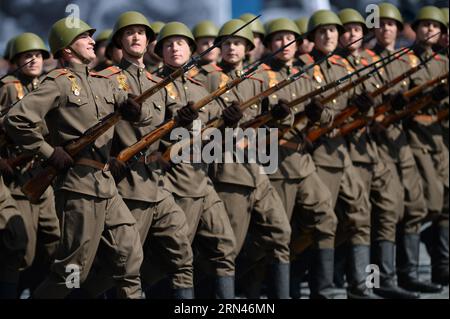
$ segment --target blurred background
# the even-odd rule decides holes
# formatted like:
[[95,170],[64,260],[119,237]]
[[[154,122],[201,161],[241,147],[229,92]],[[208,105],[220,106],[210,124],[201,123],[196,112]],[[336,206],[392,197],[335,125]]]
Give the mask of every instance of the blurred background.
[[[191,27],[203,19],[211,19],[219,26],[228,20],[237,17],[246,12],[263,15],[260,19],[264,22],[274,18],[285,17],[296,19],[303,16],[308,16],[313,12],[319,9],[331,9],[335,11],[348,7],[352,7],[364,14],[367,4],[382,2],[375,0],[256,0],[134,0],[13,0],[0,0],[0,56],[3,55],[6,43],[11,38],[23,32],[33,32],[39,34],[46,42],[49,29],[54,22],[67,15],[66,7],[71,4],[77,4],[80,10],[80,18],[84,20],[99,31],[108,28],[112,28],[115,20],[123,12],[130,10],[137,10],[147,16],[151,22],[157,20],[167,22],[176,20],[184,23]],[[400,9],[406,21],[412,20],[418,8],[422,6],[431,4],[441,7],[448,6],[448,2],[444,0],[389,0]]]

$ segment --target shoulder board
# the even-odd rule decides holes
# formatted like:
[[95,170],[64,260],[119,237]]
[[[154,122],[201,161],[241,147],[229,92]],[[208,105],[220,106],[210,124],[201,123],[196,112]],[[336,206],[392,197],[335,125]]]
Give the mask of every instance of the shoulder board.
[[196,80],[188,75],[186,78],[190,80],[192,82],[203,87],[203,84],[200,82]]
[[259,82],[264,83],[264,80],[260,78],[257,77],[257,75],[253,75],[247,78],[254,80],[255,80]]
[[370,56],[375,57],[377,56],[377,54],[371,50],[369,49],[365,49],[365,52],[369,54]]
[[17,78],[12,75],[9,75],[7,76],[1,80],[1,83],[5,84],[12,83],[16,83],[20,82]]
[[69,70],[65,69],[55,69],[48,73],[47,76],[49,78],[55,79],[63,75],[70,73]]
[[213,63],[212,64],[208,64],[201,67],[207,72],[210,73],[215,72],[219,72],[217,71],[221,72],[223,70],[220,67]]
[[220,88],[221,87],[225,85],[229,80],[229,78],[225,73],[221,72],[220,75],[220,82],[218,87]]
[[193,78],[197,76],[199,74],[200,70],[196,67],[195,67],[191,69],[190,69],[187,74],[188,76]]
[[97,76],[106,78],[110,78],[112,75],[120,73],[122,71],[119,67],[115,66],[111,66],[107,68],[98,72],[90,72],[90,75],[95,76]]
[[446,56],[442,54],[436,54],[434,57],[435,60],[442,62],[448,62],[448,60],[447,56]]
[[345,68],[349,74],[355,71],[351,65],[349,64],[347,60],[337,55],[333,55],[333,56],[329,58],[329,60],[332,64],[337,65],[338,65]]
[[277,76],[275,71],[271,70],[267,70],[267,74],[269,78],[269,87],[272,87],[278,84]]
[[165,86],[165,88],[169,97],[174,100],[178,97],[178,94],[176,89],[173,83],[171,81],[169,84]]
[[150,72],[146,71],[145,71],[147,79],[155,83],[158,83],[159,82],[159,78],[155,75],[152,75]]
[[415,52],[410,52],[407,54],[409,65],[410,63],[411,67],[414,67],[420,64],[420,59],[413,53]]
[[264,63],[264,64],[261,65],[261,67],[262,69],[267,71],[272,69],[271,68],[269,65],[268,65]]
[[299,59],[303,61],[306,65],[311,64],[313,64],[315,62],[312,56],[308,54],[304,54],[300,56]]

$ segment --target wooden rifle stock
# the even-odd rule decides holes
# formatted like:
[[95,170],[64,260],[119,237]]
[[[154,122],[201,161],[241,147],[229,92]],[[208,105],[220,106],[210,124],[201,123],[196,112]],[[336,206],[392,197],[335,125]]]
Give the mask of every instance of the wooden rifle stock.
[[[114,112],[107,116],[98,123],[86,131],[82,136],[66,145],[64,148],[67,153],[72,157],[74,157],[86,147],[95,141],[99,137],[113,127],[122,118],[118,112]],[[37,203],[42,195],[60,173],[53,167],[48,165],[33,178],[29,180],[23,185],[22,190],[31,203]]]

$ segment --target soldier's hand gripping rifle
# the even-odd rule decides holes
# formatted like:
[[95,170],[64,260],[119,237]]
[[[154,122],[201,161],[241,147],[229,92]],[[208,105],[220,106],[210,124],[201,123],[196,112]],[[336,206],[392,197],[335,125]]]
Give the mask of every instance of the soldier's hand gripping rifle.
[[[386,102],[376,107],[375,111],[373,115],[369,117],[360,117],[356,119],[351,122],[340,127],[339,132],[339,136],[344,136],[348,134],[369,124],[378,117],[384,114],[392,109],[391,102]],[[419,94],[426,89],[437,84],[448,78],[448,71],[447,73],[429,81],[406,92],[402,94],[405,99],[409,99]],[[381,124],[384,126],[388,124],[387,123],[391,121],[391,119],[390,119]],[[415,102],[424,101],[422,98]],[[396,121],[393,117],[392,120]]]
[[[304,35],[296,37],[296,38],[269,55],[262,58],[249,66],[242,75],[238,77],[234,80],[230,81],[223,86],[214,91],[210,96],[211,97],[216,98],[250,77],[258,70],[259,66],[268,61],[282,51],[287,47],[300,40]],[[214,128],[220,129],[224,128],[225,124],[224,119],[221,117],[215,118],[209,121],[202,130],[201,133],[202,135],[206,130]],[[184,142],[177,143],[177,151],[193,143],[193,139],[192,138]],[[170,160],[173,144],[164,153],[163,157],[166,161]],[[241,110],[239,111],[244,112],[246,108],[255,103],[245,103],[239,106]],[[207,97],[209,101],[210,98]]]
[[[360,117],[347,124],[343,125],[340,129],[339,135],[344,136],[355,130],[363,127],[370,123],[374,119],[383,114],[387,112],[391,109],[391,101],[386,101],[380,105],[375,108],[374,116],[368,117]],[[410,69],[382,87],[388,89],[392,87],[406,78],[418,71],[427,63],[435,57],[440,51],[434,53],[428,58],[424,60],[418,65]],[[445,79],[448,75],[448,72],[447,75],[443,75],[436,78],[430,81],[408,91],[403,94],[403,98],[407,100],[415,96],[423,90]]]
[[[89,129],[79,138],[67,144],[64,149],[70,156],[74,157],[87,147],[93,143],[96,139],[118,123],[121,118],[119,111],[116,111],[107,116],[94,126]],[[134,98],[134,101],[140,104],[180,76],[198,64],[203,56],[207,54],[226,40],[261,16],[257,16],[229,35],[222,38],[223,39],[211,47],[204,51],[199,55],[193,57],[181,67],[176,70],[167,77],[142,93],[141,95]],[[27,181],[22,188],[23,192],[32,203],[36,203],[42,195],[59,173],[54,167],[48,165],[35,177]]]
[[[314,142],[324,135],[330,132],[341,125],[349,118],[354,115],[358,112],[358,107],[351,105],[353,106],[348,107],[336,116],[331,125],[326,127],[320,127],[309,132],[306,137],[308,139],[308,143],[312,143]],[[402,81],[406,78],[410,76],[421,69],[426,63],[421,63],[414,67],[413,67],[403,74],[399,76],[385,85],[372,92],[369,94],[372,99],[384,93],[388,90],[393,86]],[[413,50],[417,45],[416,43],[407,49],[402,49],[402,52],[396,56],[397,58]],[[429,37],[431,38],[441,33],[439,32]],[[325,99],[329,102],[329,97]],[[429,62],[429,59],[425,60]],[[389,63],[393,61],[392,59]]]

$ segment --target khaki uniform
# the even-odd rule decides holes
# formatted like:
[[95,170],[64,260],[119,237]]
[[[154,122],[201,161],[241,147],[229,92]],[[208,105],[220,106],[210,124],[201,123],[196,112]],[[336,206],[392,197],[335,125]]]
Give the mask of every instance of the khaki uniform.
[[[390,125],[385,131],[374,136],[379,147],[379,152],[381,158],[392,172],[396,171],[398,174],[393,174],[394,178],[398,180],[395,183],[402,185],[404,194],[401,198],[404,198],[404,207],[400,205],[397,216],[386,215],[386,222],[397,224],[397,222],[402,221],[405,233],[419,233],[421,223],[426,214],[425,200],[423,194],[423,185],[411,150],[402,123],[398,122]],[[384,74],[380,75],[380,80],[385,84],[408,70],[418,62],[417,58],[413,54],[409,54],[399,58],[384,66]],[[410,88],[410,79],[406,79],[392,87],[390,92],[404,92]],[[382,58],[392,53],[379,45],[375,45],[374,52]],[[386,235],[385,241],[395,239],[395,233]],[[378,233],[375,238],[382,236]],[[396,227],[388,227],[394,230]],[[375,220],[379,217],[374,216]]]
[[[439,218],[439,219],[446,218],[448,227],[448,203],[444,204],[447,207],[446,216],[437,217],[443,212],[444,202],[444,194],[448,189],[449,181],[448,152],[444,142],[442,126],[438,123],[433,123],[432,115],[435,115],[440,108],[448,106],[448,98],[440,105],[434,105],[423,109],[416,114],[411,120],[407,122],[406,129],[407,136],[423,181],[425,198],[427,202],[428,211],[432,219]],[[413,76],[413,85],[417,86],[427,82],[446,72],[449,68],[448,59],[442,55],[438,55],[433,59],[427,63],[424,68]],[[433,54],[432,48],[426,49],[420,47],[415,50],[415,53],[419,59],[424,60]]]
[[[397,173],[392,171],[380,158],[378,147],[374,140],[370,131],[369,127],[365,127],[347,136],[350,156],[357,174],[362,178],[365,186],[365,190],[368,194],[374,211],[377,216],[383,216],[383,221],[385,216],[395,216],[398,210],[403,204],[401,186],[392,175],[397,175]],[[373,51],[366,49],[361,51],[358,57],[351,55],[345,56],[346,59],[354,69],[360,69],[380,59]],[[371,228],[374,229],[373,233],[377,234],[376,240],[388,239],[394,242],[395,238],[395,225],[386,224],[382,223],[380,218],[372,218],[374,223]],[[369,93],[374,91],[381,87],[381,81],[375,75],[362,83],[362,87]],[[375,99],[376,104],[381,103],[381,96]],[[373,115],[374,109],[368,110],[368,115]],[[383,74],[384,70],[380,69],[379,74]]]
[[[29,268],[35,259],[36,253],[40,254],[37,259],[37,265],[23,274],[24,285],[36,285],[45,276],[57,247],[60,236],[59,222],[56,214],[54,196],[52,187],[49,187],[42,197],[39,204],[31,204],[21,190],[21,186],[29,179],[33,177],[39,170],[36,164],[30,163],[21,168],[15,168],[15,175],[13,180],[7,181],[8,186],[20,212],[22,212],[26,227],[28,240],[28,245],[23,268]],[[0,91],[0,105],[9,106],[22,99],[25,95],[39,87],[40,82],[39,78],[31,79],[20,73],[18,77],[10,76],[3,79]],[[20,153],[19,146],[7,148],[4,153],[5,157],[16,156]],[[43,270],[38,273],[36,271],[38,266]],[[37,242],[38,233],[41,240]],[[44,135],[48,134],[46,127]]]
[[23,265],[28,243],[27,233],[25,227],[25,222],[22,214],[18,211],[17,206],[14,200],[11,196],[9,189],[4,185],[2,176],[0,176],[0,261],[0,283],[8,282],[7,283],[17,284],[19,277],[19,269]]
[[[71,272],[66,266],[75,265],[80,267],[80,283],[84,281],[97,254],[111,270],[118,288],[118,297],[140,298],[141,288],[139,271],[143,256],[139,235],[135,227],[135,220],[119,195],[110,172],[97,168],[108,161],[109,157],[114,129],[111,128],[75,158],[75,165],[66,172],[59,175],[55,182],[56,210],[61,223],[61,238],[50,275],[37,289],[33,295],[37,298],[64,298],[70,291],[66,284],[66,280]],[[84,132],[113,111],[118,104],[125,101],[126,95],[114,89],[113,84],[107,79],[90,75],[87,66],[80,64],[69,64],[68,69],[58,69],[49,73],[39,88],[26,96],[8,114],[5,120],[5,128],[14,141],[28,151],[35,152],[48,159],[54,150],[52,145],[63,145],[81,136]],[[44,141],[41,126],[46,119],[50,135],[50,144]],[[150,115],[143,112],[141,116],[142,124],[150,120]],[[99,163],[92,165],[92,161]]]
[[[173,286],[177,288],[193,287],[193,279],[192,262],[193,258],[191,246],[188,237],[188,228],[185,215],[179,206],[174,203],[173,195],[163,188],[163,176],[161,167],[155,162],[145,164],[145,157],[138,161],[131,163],[127,176],[117,185],[118,190],[137,222],[137,226],[143,246],[148,250],[157,249],[164,257],[159,260],[151,260],[148,254],[155,255],[151,252],[144,251],[145,261],[142,267],[150,267],[150,263],[160,263],[160,268],[168,270],[173,279]],[[152,116],[152,123],[144,127],[133,127],[129,122],[121,121],[115,127],[114,141],[112,147],[112,156],[116,155],[122,150],[132,145],[163,122],[165,114],[164,98],[162,94],[163,90],[144,101],[143,108],[149,109]],[[111,67],[100,72],[98,74],[111,79],[120,90],[138,95],[157,83],[160,79],[152,75],[147,71],[123,59],[117,67]],[[159,141],[151,146],[147,152],[150,153],[158,149]]]
[[[213,63],[207,64],[200,64],[190,70],[188,73],[189,76],[199,82],[210,92],[214,91],[217,87],[212,86],[219,84],[217,83],[212,83],[211,79],[216,77],[212,74],[217,74],[217,72],[221,72],[221,68],[217,66],[217,65]],[[220,79],[214,80],[214,82],[220,82],[223,80],[219,78]]]
[[[225,276],[234,276],[235,248],[235,241],[233,232],[223,203],[212,186],[212,182],[208,176],[208,165],[204,163],[186,163],[182,162],[171,167],[165,175],[164,185],[174,196],[176,202],[185,213],[189,228],[189,238],[192,242],[196,238],[195,248],[199,250],[203,258],[209,262],[209,267],[208,271],[210,275]],[[177,110],[191,101],[195,102],[209,94],[199,81],[198,82],[187,75],[182,76],[166,86],[165,105],[170,114],[166,113],[166,119],[175,115]],[[199,120],[204,123],[220,115],[220,106],[215,102],[211,102],[199,111]],[[158,75],[163,78],[169,75],[173,70],[166,66]]]
[[[266,252],[269,260],[287,263],[289,262],[289,246],[291,229],[280,198],[270,183],[268,176],[262,173],[261,168],[257,163],[225,163],[215,164],[211,173],[212,179],[219,195],[224,202],[236,239],[236,256],[240,253],[250,227],[255,230],[253,237]],[[266,83],[257,75],[245,80],[231,90],[220,96],[218,100],[224,108],[230,105],[233,101],[244,102],[263,91]],[[221,63],[222,71],[208,74],[208,86],[213,91],[238,77],[242,71],[233,69],[225,63]],[[252,119],[261,113],[261,105],[254,104],[245,110],[241,123]]]
[[[337,221],[332,205],[331,194],[317,174],[316,167],[310,154],[306,153],[302,154],[287,148],[279,146],[278,170],[269,176],[271,181],[281,198],[293,228],[293,238],[300,238],[305,242],[313,242],[313,247],[318,249],[334,248],[334,239]],[[308,76],[304,75],[293,83],[269,96],[269,105],[275,106],[281,98],[288,101],[298,98],[313,90],[312,83]],[[272,63],[264,65],[264,76],[268,85],[273,86],[300,70],[287,66],[276,59]],[[303,128],[301,123],[298,128],[282,138],[292,142],[301,143],[302,138],[299,132]],[[303,110],[305,105],[296,105],[292,110],[295,115]]]
[[[319,176],[326,184],[331,192],[333,207],[340,208],[336,212],[339,221],[337,233],[336,244],[349,240],[352,245],[370,245],[370,211],[368,197],[365,191],[363,180],[356,172],[351,160],[346,142],[343,137],[325,136],[319,139],[319,145],[314,151],[312,155],[318,171]],[[317,87],[339,79],[351,72],[353,72],[353,68],[344,60],[338,56],[333,56],[312,69],[311,75],[313,80],[313,85]],[[350,98],[354,96],[359,88],[355,88],[346,92],[341,93],[338,97],[332,100],[327,107],[332,112],[338,114],[348,106]],[[323,55],[316,50],[313,50],[311,58],[316,61]],[[329,93],[340,89],[337,87]],[[339,199],[339,205],[335,206]]]

